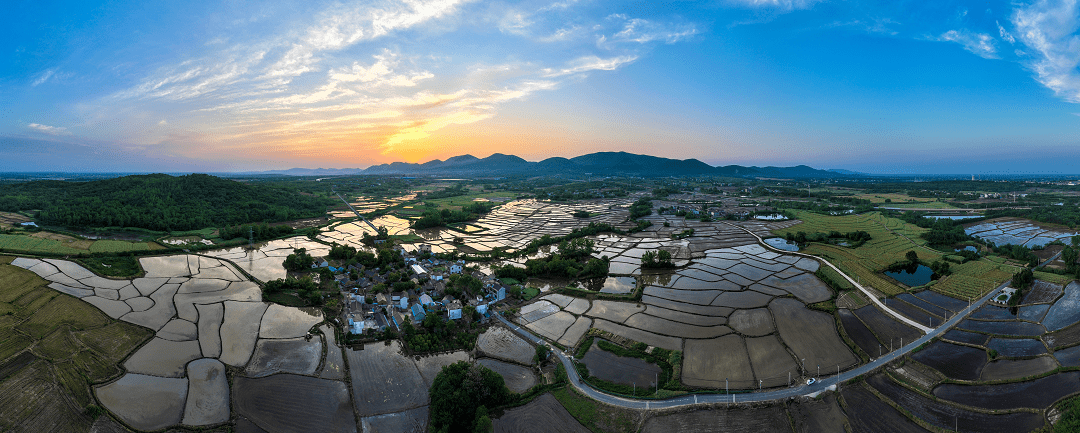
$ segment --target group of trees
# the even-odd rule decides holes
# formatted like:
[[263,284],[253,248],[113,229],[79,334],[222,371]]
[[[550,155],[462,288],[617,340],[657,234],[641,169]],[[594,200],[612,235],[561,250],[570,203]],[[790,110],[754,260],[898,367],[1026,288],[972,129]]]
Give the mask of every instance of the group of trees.
[[786,233],[785,238],[788,241],[803,245],[809,242],[827,242],[831,243],[835,240],[846,240],[849,247],[854,248],[861,246],[866,242],[872,239],[871,235],[868,232],[860,230],[843,234],[837,231],[832,231],[828,233],[818,233],[808,234],[801,231],[794,233],[790,232]]
[[431,209],[424,211],[419,219],[413,221],[412,228],[416,229],[420,229],[445,226],[447,224],[478,220],[481,215],[489,213],[496,205],[492,202],[474,202],[464,206],[459,210],[453,211],[449,209],[445,209],[439,210]]
[[[583,238],[576,238],[559,243],[559,252],[544,258],[526,260],[524,272],[528,276],[535,276],[577,279],[593,278],[606,276],[609,268],[609,263],[606,258],[598,259],[590,257],[594,251],[594,241]],[[498,276],[512,278],[509,273],[519,274],[515,271],[505,270],[501,276],[497,270]]]
[[1028,266],[1033,267],[1039,265],[1039,259],[1030,248],[1020,245],[1007,244],[1001,246],[991,245],[992,251],[997,254],[1014,260],[1025,262]]
[[641,198],[634,202],[629,208],[630,216],[629,214],[630,219],[637,219],[641,217],[647,216],[652,214],[652,200],[649,198]]
[[268,184],[251,185],[202,174],[195,174],[176,177],[162,174],[128,176],[87,182],[37,181],[5,185],[0,192],[0,211],[38,210],[37,219],[43,224],[71,227],[132,227],[163,231],[195,230],[210,227],[225,227],[256,222],[268,222],[322,216],[330,202],[327,198],[302,194],[298,191],[280,186]]
[[311,255],[307,253],[306,248],[300,248],[298,249],[294,249],[292,254],[288,255],[284,261],[283,266],[286,270],[294,272],[302,272],[311,270],[311,266],[314,262],[314,259]]
[[657,251],[648,251],[643,254],[641,258],[641,262],[642,268],[672,268],[676,266],[672,260],[672,256],[670,252],[661,249]]
[[492,424],[487,408],[500,406],[510,402],[512,396],[501,375],[481,365],[460,361],[443,368],[434,380],[429,391],[430,399],[430,415],[431,431],[440,433],[463,432],[481,432],[486,433],[492,431]]

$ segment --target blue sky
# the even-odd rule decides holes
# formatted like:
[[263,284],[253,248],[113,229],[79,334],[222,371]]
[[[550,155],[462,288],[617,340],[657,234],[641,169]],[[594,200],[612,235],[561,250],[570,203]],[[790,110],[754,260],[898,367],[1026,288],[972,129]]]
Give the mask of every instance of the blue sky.
[[428,2],[375,1],[355,2],[17,2],[6,9],[0,42],[0,171],[233,171],[307,167],[359,167],[397,160],[415,162],[467,153],[482,157],[498,151],[532,160],[614,149],[677,158],[696,158],[715,165],[806,165],[881,173],[1080,173],[1080,10],[1075,0],[949,2],[765,0],[599,2],[584,0],[493,2],[443,0]]

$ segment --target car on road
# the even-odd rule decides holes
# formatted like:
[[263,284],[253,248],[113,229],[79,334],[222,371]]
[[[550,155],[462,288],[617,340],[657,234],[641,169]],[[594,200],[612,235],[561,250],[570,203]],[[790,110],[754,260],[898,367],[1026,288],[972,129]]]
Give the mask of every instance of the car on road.
[[807,385],[813,385],[815,382],[816,384],[816,378],[809,378],[807,381]]

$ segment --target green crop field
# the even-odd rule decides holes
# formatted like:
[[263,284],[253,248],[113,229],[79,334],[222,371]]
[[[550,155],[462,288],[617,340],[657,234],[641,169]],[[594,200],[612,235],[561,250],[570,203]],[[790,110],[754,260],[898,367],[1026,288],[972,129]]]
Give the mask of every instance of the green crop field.
[[112,320],[90,304],[48,288],[48,282],[29,271],[7,264],[0,264],[0,323],[0,370],[11,375],[0,384],[0,395],[6,395],[0,409],[0,430],[8,431],[5,427],[16,426],[27,431],[86,431],[91,421],[85,409],[94,402],[89,385],[106,382],[123,372],[117,364],[154,334],[148,329]]
[[[826,244],[813,243],[806,247],[803,252],[825,258],[861,283],[890,296],[903,293],[906,289],[881,273],[890,265],[906,260],[907,251],[916,251],[921,261],[930,262],[940,259],[943,254],[926,246],[926,241],[919,236],[927,230],[894,218],[889,218],[875,212],[858,215],[832,216],[796,211],[796,217],[803,222],[791,227],[774,231],[776,235],[783,236],[789,233],[804,232],[808,234],[836,231],[843,233],[862,230],[869,233],[872,239],[858,248],[850,248]],[[961,265],[952,264],[953,274],[933,285],[932,289],[941,293],[963,299],[985,293],[1011,277],[1012,273],[1019,270],[1006,265],[987,261],[983,259]]]
[[31,253],[38,252],[56,254],[84,254],[87,250],[81,250],[65,246],[62,242],[56,240],[39,238],[21,235],[16,235],[0,234],[0,249],[10,251],[26,252]]
[[89,251],[95,253],[120,253],[134,251],[146,251],[150,249],[149,244],[140,242],[141,243],[134,243],[125,241],[113,240],[97,240],[90,246]]

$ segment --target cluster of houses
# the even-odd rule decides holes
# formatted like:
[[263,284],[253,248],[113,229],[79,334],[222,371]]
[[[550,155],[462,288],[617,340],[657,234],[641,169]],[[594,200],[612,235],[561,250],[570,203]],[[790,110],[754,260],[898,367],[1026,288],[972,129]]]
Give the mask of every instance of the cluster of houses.
[[[389,328],[399,332],[406,323],[418,324],[430,315],[438,315],[444,320],[460,320],[467,306],[472,306],[484,321],[490,316],[491,305],[506,298],[507,288],[496,277],[477,271],[467,271],[462,261],[449,261],[431,257],[420,259],[421,252],[429,251],[429,246],[423,245],[415,254],[399,249],[407,264],[408,279],[414,282],[412,290],[374,293],[373,287],[383,282],[392,291],[393,284],[385,282],[389,273],[402,270],[365,269],[354,264],[343,268],[335,268],[323,261],[317,261],[316,266],[328,267],[335,275],[344,293],[344,319],[351,333],[360,334],[370,330],[379,332]],[[464,273],[468,272],[483,283],[482,293],[466,295],[458,299],[446,293],[447,283],[451,275]],[[352,281],[349,275],[355,269],[360,277]]]

